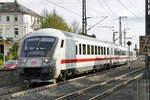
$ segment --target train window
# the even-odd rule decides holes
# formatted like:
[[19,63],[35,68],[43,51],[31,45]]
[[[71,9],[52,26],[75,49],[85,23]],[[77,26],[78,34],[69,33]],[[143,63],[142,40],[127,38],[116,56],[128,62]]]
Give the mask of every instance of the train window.
[[103,49],[103,47],[101,47],[101,54],[103,55],[104,54]]
[[91,49],[91,53],[93,56],[94,52],[94,46],[92,44]]
[[63,48],[64,42],[64,40],[62,40],[61,43],[61,48]]
[[79,44],[79,53],[81,56],[81,44]]
[[121,50],[119,50],[119,55],[121,55]]
[[119,52],[116,48],[114,51],[115,56],[116,55],[120,54],[119,53]]
[[111,55],[113,55],[113,49],[111,47]]
[[95,46],[95,55],[97,55],[97,46]]
[[133,52],[131,50],[130,55],[131,56],[133,56]]
[[25,55],[23,56],[28,57],[47,57],[48,55],[47,54],[48,52],[46,51],[51,51],[52,48],[55,42],[55,39],[57,39],[53,37],[49,37],[43,36],[44,37],[40,36],[42,37],[31,37],[25,40],[24,48],[25,52]]
[[118,50],[118,55],[120,55],[120,50]]
[[90,45],[87,45],[87,54],[90,54]]
[[124,55],[126,55],[126,51],[124,51]]
[[42,50],[42,51],[46,50],[51,49],[53,44],[54,44],[55,40],[55,38],[53,37],[33,37],[26,39],[25,48],[25,50],[33,51],[36,50],[34,51]]
[[98,55],[100,55],[100,47],[98,45]]
[[76,56],[78,53],[78,45],[76,45]]
[[106,55],[106,48],[104,46],[104,55]]
[[87,45],[83,44],[83,55],[86,55],[86,46]]
[[107,48],[107,55],[109,55],[109,48]]

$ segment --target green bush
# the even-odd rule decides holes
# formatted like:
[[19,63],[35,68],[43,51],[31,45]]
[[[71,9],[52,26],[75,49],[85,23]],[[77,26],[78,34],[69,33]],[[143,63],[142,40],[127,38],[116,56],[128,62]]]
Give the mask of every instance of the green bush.
[[1,69],[3,64],[3,60],[0,60],[0,69]]
[[4,54],[0,53],[0,60],[4,60],[3,59]]
[[14,60],[18,59],[19,46],[20,45],[15,44],[15,46],[14,44],[12,50],[13,58]]

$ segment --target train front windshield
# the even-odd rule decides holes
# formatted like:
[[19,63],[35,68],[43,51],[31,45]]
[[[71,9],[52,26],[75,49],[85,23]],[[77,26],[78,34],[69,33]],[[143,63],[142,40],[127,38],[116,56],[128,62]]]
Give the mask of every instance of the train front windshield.
[[24,46],[25,52],[25,57],[46,57],[48,53],[49,52],[50,52],[56,39],[57,38],[51,37],[33,37],[26,39],[25,44],[25,48]]

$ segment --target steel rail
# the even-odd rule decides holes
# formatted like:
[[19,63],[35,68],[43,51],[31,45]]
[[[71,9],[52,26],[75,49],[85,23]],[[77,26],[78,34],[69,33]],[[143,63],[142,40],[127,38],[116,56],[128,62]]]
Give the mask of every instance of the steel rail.
[[[65,95],[54,100],[67,100],[72,98],[78,95],[80,95],[84,93],[89,91],[91,89],[97,86],[103,86],[113,81],[122,79],[123,78],[129,75],[137,72],[143,70],[143,68],[141,68],[139,69],[125,74],[111,79],[107,81],[98,83],[91,86],[77,91],[69,94],[67,95]],[[127,83],[128,83],[128,82],[127,81]]]
[[46,89],[48,89],[55,86],[61,85],[72,82],[73,81],[74,81],[90,77],[97,75],[102,75],[109,72],[122,69],[124,68],[125,69],[129,67],[125,66],[122,66],[120,67],[112,68],[109,70],[105,70],[101,72],[93,73],[88,75],[75,78],[62,82],[56,83],[57,84],[52,84],[44,86],[38,87],[32,89],[32,88],[25,90],[20,91],[20,92],[13,93],[11,92],[19,91],[19,88],[22,89],[26,87],[26,86],[19,87],[15,87],[11,89],[9,88],[5,90],[3,90],[1,91],[0,89],[0,93],[5,92],[5,95],[0,96],[0,100],[2,97],[3,99],[6,98],[12,98],[21,96],[35,92],[40,91]]

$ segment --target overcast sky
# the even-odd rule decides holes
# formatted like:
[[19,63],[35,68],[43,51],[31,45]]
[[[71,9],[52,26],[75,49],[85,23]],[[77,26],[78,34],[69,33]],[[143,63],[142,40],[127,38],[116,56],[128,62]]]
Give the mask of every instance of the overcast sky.
[[[119,26],[119,16],[126,16],[128,17],[126,21],[125,19],[123,22],[123,28],[124,30],[124,26],[127,30],[127,37],[132,37],[132,39],[131,41],[133,42],[132,47],[139,42],[138,39],[139,39],[139,35],[144,35],[145,33],[145,16],[144,18],[145,12],[145,0],[87,0],[87,17],[96,17],[88,19],[88,28],[101,20],[106,16],[108,16],[107,18],[98,25],[93,28],[89,31],[88,30],[88,34],[96,34],[96,37],[99,39],[107,41],[112,41],[112,30],[119,31],[118,24]],[[18,0],[19,3],[39,14],[44,10],[42,9],[46,9],[50,12],[54,10],[55,9],[57,13],[63,17],[68,24],[70,24],[75,20],[79,22],[81,27],[82,23],[82,4],[82,0]],[[0,2],[12,2],[15,0],[0,0]],[[114,26],[114,29],[110,28],[110,26]],[[107,26],[107,28],[105,27],[102,26]]]

